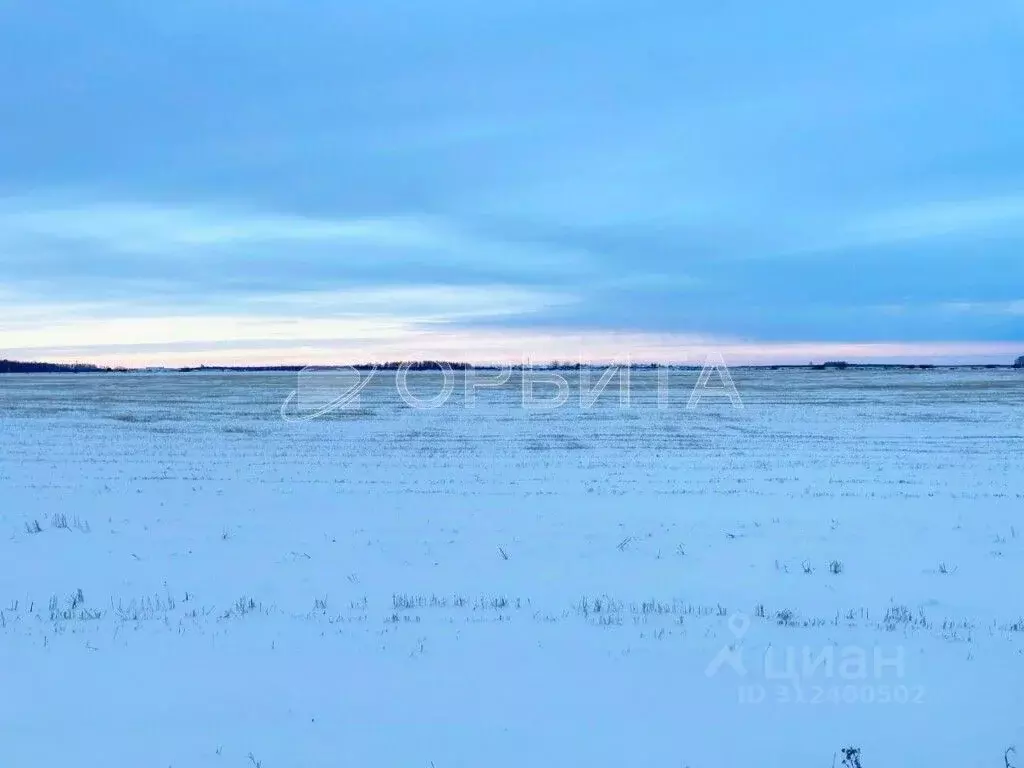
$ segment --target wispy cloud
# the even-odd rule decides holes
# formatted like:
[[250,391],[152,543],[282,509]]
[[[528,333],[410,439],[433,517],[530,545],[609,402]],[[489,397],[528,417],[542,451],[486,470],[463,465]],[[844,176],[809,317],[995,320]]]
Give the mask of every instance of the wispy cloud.
[[968,301],[950,302],[943,304],[940,308],[946,312],[958,314],[1004,315],[1017,316],[1024,316],[1024,300],[1002,302]]
[[102,339],[104,344],[124,345],[287,340],[325,340],[386,337],[396,329],[409,329],[525,315],[572,301],[571,296],[501,285],[471,286],[379,286],[372,289],[250,296],[213,310],[207,307],[174,308],[163,305],[120,304],[116,302],[56,303],[7,306],[0,311],[0,348],[16,352],[23,349],[87,347]]
[[884,212],[866,217],[852,226],[848,232],[852,239],[863,244],[881,243],[886,244],[963,235],[975,235],[1003,231],[1009,228],[1019,234],[1024,234],[1024,196],[1008,196],[928,203]]
[[571,294],[548,290],[496,284],[476,286],[442,285],[375,286],[357,290],[323,291],[252,296],[244,300],[243,305],[261,312],[283,310],[308,316],[391,316],[424,323],[445,323],[527,315],[546,309],[574,304],[577,299]]
[[195,261],[247,266],[252,270],[312,259],[344,277],[344,269],[384,269],[415,265],[468,268],[491,273],[546,276],[584,271],[588,256],[580,251],[487,236],[437,217],[393,216],[370,218],[320,218],[247,210],[222,205],[178,206],[115,202],[93,202],[59,205],[37,199],[11,198],[0,202],[0,263],[45,269],[47,259],[58,256],[63,264],[75,258],[88,259],[91,272],[102,272],[104,258],[118,264],[118,277],[130,278],[134,272],[152,272],[155,260],[177,264]]
[[845,251],[942,242],[946,240],[992,236],[1008,236],[1024,237],[1024,196],[1002,196],[943,201],[931,201],[918,204],[895,207],[853,216],[833,222],[825,234],[810,235],[790,234],[802,240],[787,251],[795,253]]

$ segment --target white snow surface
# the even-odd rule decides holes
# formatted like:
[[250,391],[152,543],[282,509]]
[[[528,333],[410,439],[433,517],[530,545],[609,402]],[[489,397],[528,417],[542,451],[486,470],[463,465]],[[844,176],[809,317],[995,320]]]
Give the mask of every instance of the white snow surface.
[[[308,421],[285,422],[280,407],[297,383],[295,373],[0,376],[0,764],[7,766],[274,768],[364,766],[439,768],[840,766],[843,747],[858,747],[863,768],[1004,766],[1005,750],[1017,744],[1024,760],[1024,374],[1011,371],[735,371],[743,410],[716,396],[686,410],[696,372],[672,372],[670,397],[657,408],[653,373],[635,373],[628,408],[610,391],[589,409],[574,401],[547,413],[522,408],[520,383],[479,391],[471,409],[460,390],[437,410],[410,409],[384,374],[363,392],[360,405]],[[414,390],[435,393],[438,374],[410,374]]]

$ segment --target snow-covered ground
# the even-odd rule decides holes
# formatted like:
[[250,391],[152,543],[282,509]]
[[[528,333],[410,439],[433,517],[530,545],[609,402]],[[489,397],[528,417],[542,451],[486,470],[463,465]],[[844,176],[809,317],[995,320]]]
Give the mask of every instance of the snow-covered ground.
[[[659,408],[654,373],[635,374],[628,408],[611,389],[590,409],[575,400],[550,413],[522,408],[520,381],[478,392],[471,408],[461,388],[438,410],[410,409],[398,395],[391,375],[381,375],[361,393],[361,404],[308,421],[283,421],[280,406],[297,386],[296,374],[0,376],[0,763],[4,766],[307,767],[774,766],[821,768],[842,764],[842,747],[859,747],[864,768],[1004,766],[1004,750],[1024,740],[1024,374],[1008,370],[875,372],[831,371],[736,371],[743,410],[718,397],[685,407],[697,373],[675,372]],[[410,374],[414,391],[437,392],[438,374]]]

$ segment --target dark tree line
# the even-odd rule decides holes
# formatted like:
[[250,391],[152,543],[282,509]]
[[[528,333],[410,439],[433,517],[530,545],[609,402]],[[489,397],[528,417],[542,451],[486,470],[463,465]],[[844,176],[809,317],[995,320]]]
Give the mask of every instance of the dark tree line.
[[105,368],[94,365],[77,363],[69,364],[42,362],[28,362],[9,360],[0,360],[0,373],[89,373],[122,371],[126,369]]

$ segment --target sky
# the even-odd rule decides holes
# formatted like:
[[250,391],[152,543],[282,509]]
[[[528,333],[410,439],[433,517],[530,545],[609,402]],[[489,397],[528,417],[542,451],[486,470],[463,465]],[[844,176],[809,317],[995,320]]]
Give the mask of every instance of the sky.
[[735,364],[829,360],[1010,362],[1024,344],[1024,0],[826,3],[653,0],[359,0],[176,0],[172,2],[0,0],[0,357],[136,365],[314,363],[444,358],[477,362],[623,359],[689,363],[713,351]]

